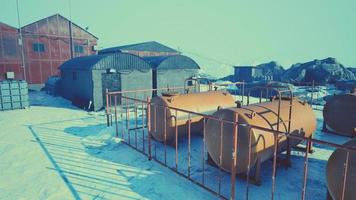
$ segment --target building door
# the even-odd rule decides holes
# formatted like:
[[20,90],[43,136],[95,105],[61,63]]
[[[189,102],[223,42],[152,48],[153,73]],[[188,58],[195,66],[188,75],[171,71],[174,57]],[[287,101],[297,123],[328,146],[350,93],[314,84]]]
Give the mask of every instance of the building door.
[[[158,79],[157,74],[157,70],[152,70],[152,85],[153,89],[157,89],[157,77]],[[153,91],[152,94],[153,98],[155,96],[157,96],[157,91]]]
[[[102,82],[103,98],[103,102],[106,103],[106,98],[105,93],[107,88],[109,91],[110,92],[117,91],[121,91],[121,74],[119,73],[103,73],[102,76]],[[120,104],[121,104],[121,96],[118,96],[117,99],[117,103]],[[111,100],[112,104],[111,105],[115,104],[114,103],[114,98],[113,96]]]

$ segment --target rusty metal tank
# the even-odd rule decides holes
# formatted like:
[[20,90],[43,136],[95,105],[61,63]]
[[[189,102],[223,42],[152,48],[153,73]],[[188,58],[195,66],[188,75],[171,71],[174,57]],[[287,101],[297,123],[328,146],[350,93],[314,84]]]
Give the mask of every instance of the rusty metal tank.
[[356,137],[356,92],[354,93],[346,94],[334,96],[328,99],[324,107],[323,111],[323,115],[326,129],[337,134],[352,137]]
[[[254,128],[249,129],[248,126],[239,125],[238,130],[238,139],[237,173],[242,173],[247,171],[248,161],[249,139],[249,131],[251,134],[251,169],[257,162],[261,163],[273,157],[274,149],[274,134],[270,131],[264,131]],[[240,123],[266,128],[272,130],[277,130],[278,114],[278,100],[236,108],[223,109],[218,111],[213,114],[216,118],[233,121],[235,112]],[[206,139],[208,152],[212,160],[219,165],[219,159],[220,151],[222,151],[221,166],[223,170],[231,172],[232,151],[234,126],[231,124],[224,123],[223,128],[222,149],[220,143],[221,141],[220,136],[221,124],[216,120],[208,120],[206,130]],[[291,133],[309,137],[313,134],[316,128],[316,118],[311,107],[306,103],[294,98],[292,102],[291,127]],[[290,100],[281,100],[280,119],[279,130],[283,132],[288,132],[288,122],[289,116]],[[286,150],[287,146],[286,137],[282,136],[279,141],[278,146],[278,153]],[[296,146],[301,140],[291,139],[290,146]]]
[[[188,134],[188,119],[189,117],[187,113],[170,109],[165,109],[161,106],[176,108],[204,114],[212,114],[217,110],[223,108],[234,107],[236,104],[232,96],[227,91],[210,91],[207,92],[184,94],[163,95],[152,98],[152,103],[157,106],[151,106],[150,118],[151,130],[152,136],[157,140],[162,142],[166,140],[168,142],[174,142],[176,134],[175,121],[177,122],[178,137]],[[190,116],[191,122],[191,134],[195,133],[202,132],[203,128],[203,117],[191,114]]]
[[[341,149],[337,149],[337,150],[333,152],[329,159],[327,163],[326,170],[326,179],[328,192],[331,199],[335,200],[340,199],[342,191],[343,179],[344,165],[346,157],[346,151]],[[350,151],[349,157],[348,168],[347,172],[344,197],[344,200],[354,200],[356,197],[356,191],[354,188],[356,184],[356,153]],[[356,139],[353,139],[343,144],[349,146],[356,147]]]

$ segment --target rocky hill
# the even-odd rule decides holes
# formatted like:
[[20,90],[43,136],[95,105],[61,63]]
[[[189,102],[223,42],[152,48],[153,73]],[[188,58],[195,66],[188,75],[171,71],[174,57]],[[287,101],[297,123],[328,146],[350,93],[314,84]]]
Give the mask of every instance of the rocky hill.
[[[283,66],[274,61],[257,65],[256,68],[261,69],[261,76],[268,77],[274,77],[271,79],[265,79],[268,80],[280,81],[289,82],[298,82],[303,83],[315,81],[318,84],[332,83],[349,81],[353,82],[356,81],[356,68],[347,68],[342,64],[340,63],[334,58],[329,57],[329,58],[319,60],[315,60],[303,63],[297,63],[291,66],[289,69],[285,70]],[[208,79],[213,82],[221,80],[222,81],[227,81],[234,82],[234,75],[229,75],[224,77],[218,78],[210,76],[208,74],[202,73],[199,75]]]
[[333,83],[337,81],[343,81],[356,80],[355,75],[351,71],[346,68],[334,58],[329,58],[324,59],[320,60],[314,60],[309,62],[303,63],[298,63],[293,65],[287,70],[285,72],[282,78],[283,81],[304,82],[310,82],[314,80],[317,83],[323,84],[328,83]]

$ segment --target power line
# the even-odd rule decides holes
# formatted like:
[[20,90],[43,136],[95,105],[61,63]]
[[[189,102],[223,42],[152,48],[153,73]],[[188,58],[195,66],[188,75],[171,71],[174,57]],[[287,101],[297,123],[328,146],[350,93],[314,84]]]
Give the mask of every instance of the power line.
[[72,30],[72,21],[71,6],[71,0],[68,0],[69,8],[69,12],[70,20],[69,25],[70,41],[70,50],[71,60],[73,57],[73,53],[74,55],[73,50],[73,45]]
[[180,48],[181,52],[194,55],[200,58],[207,60],[212,61],[219,64],[220,64],[228,65],[233,66],[237,64],[233,64],[229,62],[223,61],[210,57],[206,56],[207,55],[202,55],[202,54],[191,51],[183,50],[182,51]]

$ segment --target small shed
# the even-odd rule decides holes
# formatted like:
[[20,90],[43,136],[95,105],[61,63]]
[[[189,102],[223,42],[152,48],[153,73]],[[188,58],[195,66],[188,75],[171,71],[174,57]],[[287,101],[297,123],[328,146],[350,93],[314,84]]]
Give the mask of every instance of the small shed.
[[262,74],[262,69],[258,68],[257,68],[254,66],[234,66],[234,81],[239,81],[239,82],[243,81],[248,82],[252,82],[256,80],[262,80],[263,75]]
[[152,69],[152,85],[154,89],[160,88],[173,87],[184,87],[186,79],[193,77],[198,75],[198,71],[200,68],[198,64],[194,60],[189,57],[182,55],[172,55],[168,56],[164,56],[144,57],[145,60],[151,65]]
[[[60,66],[61,75],[60,92],[62,96],[72,101],[76,105],[82,108],[98,111],[105,105],[105,93],[106,87],[110,91],[121,91],[137,89],[147,89],[152,88],[152,83],[151,66],[144,60],[142,58],[132,54],[124,53],[116,53],[114,54],[107,54],[79,57],[69,60]],[[137,98],[144,99],[145,97],[141,95],[135,96]]]

